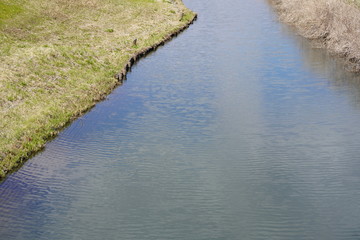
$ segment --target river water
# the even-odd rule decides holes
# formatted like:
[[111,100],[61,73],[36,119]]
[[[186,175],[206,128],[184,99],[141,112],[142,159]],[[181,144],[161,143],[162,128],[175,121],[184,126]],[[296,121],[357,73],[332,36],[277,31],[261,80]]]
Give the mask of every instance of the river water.
[[197,239],[356,239],[360,238],[360,79],[343,71],[341,65],[322,50],[311,48],[308,42],[297,36],[292,30],[278,22],[266,0],[187,0],[185,5],[199,13],[199,20],[181,35],[135,65],[124,85],[118,88],[103,102],[68,127],[40,153],[0,184],[0,239],[7,239]]

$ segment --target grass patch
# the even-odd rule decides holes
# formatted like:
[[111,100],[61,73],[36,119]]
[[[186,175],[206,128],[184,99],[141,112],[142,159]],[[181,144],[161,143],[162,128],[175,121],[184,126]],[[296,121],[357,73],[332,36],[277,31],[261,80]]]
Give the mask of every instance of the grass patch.
[[1,0],[0,5],[0,117],[0,178],[29,157],[32,152],[40,150],[49,138],[55,134],[67,123],[87,110],[119,84],[113,76],[120,71],[129,60],[129,57],[161,41],[171,32],[183,26],[194,17],[193,13],[184,6],[180,0],[165,2],[160,0],[14,0]]
[[358,7],[360,7],[360,0],[347,0],[351,3],[353,3]]
[[0,4],[0,26],[1,26],[4,20],[9,19],[18,14],[22,12],[22,8],[18,5],[13,4],[1,1]]

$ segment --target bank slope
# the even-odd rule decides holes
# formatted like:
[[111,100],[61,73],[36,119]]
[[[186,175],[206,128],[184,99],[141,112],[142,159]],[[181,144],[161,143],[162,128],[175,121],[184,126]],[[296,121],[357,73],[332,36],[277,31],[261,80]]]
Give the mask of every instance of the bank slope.
[[294,26],[302,36],[314,40],[319,43],[330,52],[339,56],[345,59],[345,65],[348,70],[356,72],[360,72],[360,9],[360,0],[269,0],[273,5],[278,13],[281,21]]
[[32,153],[38,151],[71,120],[79,116],[108,94],[115,86],[121,84],[127,71],[135,61],[185,28],[194,20],[196,14],[187,9],[180,0],[3,0],[0,4],[0,142],[0,179],[30,157]]

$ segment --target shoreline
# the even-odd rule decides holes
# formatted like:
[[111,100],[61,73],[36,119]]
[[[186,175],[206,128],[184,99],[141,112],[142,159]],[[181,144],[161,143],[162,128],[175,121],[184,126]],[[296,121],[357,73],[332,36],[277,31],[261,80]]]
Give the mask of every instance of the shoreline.
[[345,69],[350,72],[360,73],[360,45],[355,41],[360,38],[360,32],[357,31],[360,29],[360,22],[356,21],[360,16],[360,6],[355,2],[351,2],[344,0],[306,0],[302,1],[298,0],[268,0],[270,4],[275,11],[280,21],[294,27],[296,32],[301,36],[311,41],[314,45],[314,47],[326,49],[330,54],[340,58]]
[[[175,37],[189,27],[197,18],[197,14],[186,8],[181,1],[174,4],[182,4],[177,8],[181,9],[185,8],[187,13],[182,14],[177,26],[161,35],[160,38],[153,43],[142,46],[134,51],[130,49],[134,53],[126,56],[128,56],[120,71],[111,78],[115,80],[108,80],[105,86],[105,90],[101,92],[96,92],[94,89],[93,96],[87,99],[84,99],[85,103],[75,108],[63,118],[57,119],[48,125],[43,124],[42,129],[35,131],[31,134],[18,140],[12,145],[16,148],[7,149],[7,152],[0,152],[0,181],[5,179],[8,174],[10,174],[18,169],[30,158],[45,148],[46,143],[53,139],[67,126],[72,122],[83,115],[94,107],[99,102],[103,100],[117,87],[122,84],[131,68],[139,60],[144,57]],[[77,99],[73,99],[72,102],[76,102]],[[132,45],[137,45],[136,43]]]
[[132,66],[138,61],[142,58],[147,56],[150,53],[157,50],[160,46],[162,46],[167,42],[171,40],[185,30],[192,24],[197,20],[197,15],[195,12],[194,15],[192,19],[187,23],[183,26],[178,29],[177,29],[170,33],[157,43],[142,50],[134,54],[125,65],[122,70],[114,75],[114,78],[117,79],[120,84],[121,86],[121,84],[126,78],[127,73],[130,71]]

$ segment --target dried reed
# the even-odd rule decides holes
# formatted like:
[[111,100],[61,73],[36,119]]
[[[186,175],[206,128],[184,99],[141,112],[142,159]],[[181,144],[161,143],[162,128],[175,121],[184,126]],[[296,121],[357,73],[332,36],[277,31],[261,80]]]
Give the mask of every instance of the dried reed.
[[346,61],[346,67],[351,71],[360,72],[360,14],[360,10],[355,1],[335,0],[270,0],[273,4],[279,14],[280,20],[296,27],[296,28],[300,34],[307,38],[319,41],[332,53],[343,57]]

